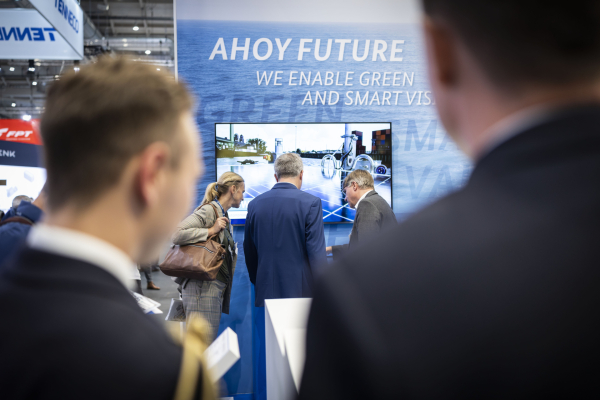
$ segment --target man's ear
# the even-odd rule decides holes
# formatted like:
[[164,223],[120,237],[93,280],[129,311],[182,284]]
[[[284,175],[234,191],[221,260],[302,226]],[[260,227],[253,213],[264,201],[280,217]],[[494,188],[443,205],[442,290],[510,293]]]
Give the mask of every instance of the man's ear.
[[305,171],[302,170],[299,176],[299,178],[302,182],[303,178],[303,172]]
[[456,38],[454,34],[446,25],[439,21],[426,16],[423,24],[430,74],[430,79],[437,81],[441,86],[452,86],[456,81],[458,76],[456,62]]
[[164,180],[166,179],[165,172],[167,168],[169,168],[171,152],[170,148],[165,142],[156,142],[149,145],[138,157],[138,170],[136,176],[136,190],[140,201],[143,206],[149,206],[158,202],[160,194],[163,189]]

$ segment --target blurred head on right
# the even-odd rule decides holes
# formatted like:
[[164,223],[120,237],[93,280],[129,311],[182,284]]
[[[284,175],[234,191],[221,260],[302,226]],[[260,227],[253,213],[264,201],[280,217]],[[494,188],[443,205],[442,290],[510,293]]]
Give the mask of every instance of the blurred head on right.
[[[104,231],[116,233],[128,229],[136,238],[134,260],[142,262],[147,258],[152,258],[183,216],[190,210],[195,194],[195,184],[202,170],[197,131],[192,116],[193,100],[184,85],[165,72],[158,71],[155,67],[120,58],[103,57],[96,63],[82,67],[80,71],[65,75],[49,88],[41,127],[47,171],[47,209],[50,217],[60,215],[66,219],[84,221],[95,212],[103,209],[106,219]],[[112,212],[119,216],[119,224],[110,221]]]
[[475,159],[489,139],[481,136],[490,123],[525,109],[540,105],[590,102],[598,100],[600,75],[600,1],[576,0],[565,2],[538,0],[422,0],[425,13],[424,29],[428,60],[429,78],[440,117],[447,131],[468,155]]

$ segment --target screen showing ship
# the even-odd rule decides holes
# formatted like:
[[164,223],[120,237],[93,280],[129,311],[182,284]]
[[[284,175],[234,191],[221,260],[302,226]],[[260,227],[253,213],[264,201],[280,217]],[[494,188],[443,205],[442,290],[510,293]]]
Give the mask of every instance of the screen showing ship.
[[392,123],[370,123],[219,123],[215,124],[216,144],[216,167],[217,177],[228,170],[239,174],[245,179],[246,187],[245,199],[239,208],[228,210],[233,224],[244,224],[249,202],[256,197],[272,188],[276,182],[274,176],[274,162],[278,156],[285,153],[294,152],[301,156],[304,166],[304,177],[301,189],[320,198],[322,202],[324,223],[353,223],[355,212],[346,201],[342,193],[343,180],[353,169],[363,169],[369,171],[374,179],[376,191],[392,205]]

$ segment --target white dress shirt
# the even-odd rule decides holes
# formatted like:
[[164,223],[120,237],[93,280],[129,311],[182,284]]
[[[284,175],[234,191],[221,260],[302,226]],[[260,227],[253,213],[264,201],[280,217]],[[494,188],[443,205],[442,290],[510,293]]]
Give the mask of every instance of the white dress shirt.
[[116,278],[128,289],[134,289],[134,279],[140,279],[139,271],[128,255],[116,247],[96,237],[69,229],[40,224],[32,227],[27,237],[27,243],[30,248],[55,254],[89,263],[105,270]]
[[358,208],[359,203],[364,199],[369,192],[373,191],[373,189],[369,190],[361,196],[361,197],[357,202],[355,206],[356,211]]

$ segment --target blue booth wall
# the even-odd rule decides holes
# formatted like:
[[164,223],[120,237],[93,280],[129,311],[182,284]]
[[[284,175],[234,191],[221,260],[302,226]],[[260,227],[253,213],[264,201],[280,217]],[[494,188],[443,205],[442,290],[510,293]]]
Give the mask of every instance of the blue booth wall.
[[[253,374],[254,364],[253,360],[254,310],[254,290],[247,271],[243,249],[244,227],[236,226],[234,230],[234,239],[238,244],[238,259],[232,287],[230,314],[223,314],[219,329],[219,335],[229,326],[238,336],[241,358],[226,374],[221,383],[221,391],[223,396],[234,396],[236,400],[245,399],[252,400],[254,391]],[[325,225],[325,234],[327,246],[347,243],[352,224],[342,224],[336,225]]]
[[[383,0],[349,3],[338,0],[326,0],[302,2],[280,2],[281,14],[287,21],[278,21],[268,9],[273,3],[267,0],[235,0],[219,2],[204,0],[176,0],[177,69],[179,78],[186,82],[198,99],[196,118],[202,141],[202,150],[206,171],[197,188],[198,202],[202,199],[207,184],[216,180],[215,149],[215,122],[249,122],[254,123],[277,122],[392,122],[393,208],[399,221],[438,198],[461,187],[470,175],[471,165],[444,131],[432,101],[426,101],[425,93],[431,100],[420,25],[399,16],[396,24],[389,8],[411,1],[391,2]],[[222,383],[222,395],[254,399],[252,339],[254,322],[254,292],[248,277],[243,250],[244,227],[234,227],[234,238],[239,248],[238,261],[233,282],[230,315],[223,315],[220,330],[230,327],[238,334],[241,358],[225,376]],[[316,40],[320,39],[322,56],[328,39],[346,39],[359,40],[358,54],[362,54],[368,39],[373,47],[376,40],[384,40],[388,46],[387,61],[369,56],[363,61],[354,60],[352,43],[347,45],[340,62],[338,46],[334,47],[328,59],[319,62],[314,54]],[[353,86],[289,85],[290,71],[319,72],[324,76],[327,71],[344,74],[348,71],[354,72]],[[406,73],[413,78],[400,87],[390,88],[375,84],[361,85],[359,78],[363,72]],[[306,16],[305,12],[294,7],[308,7],[307,3],[344,8],[344,18],[325,22],[327,17],[315,9],[315,17],[308,16],[305,20],[293,20],[296,14]],[[351,225],[325,225],[327,245],[347,243]],[[258,60],[253,53],[254,44],[261,38],[269,38],[273,45],[272,55],[266,60]],[[281,71],[282,85],[257,84],[257,72]],[[340,101],[335,104],[315,104],[315,91],[339,91]],[[370,102],[361,105],[345,103],[348,91],[360,91],[362,97],[368,90]],[[394,40],[402,40],[402,62],[390,62],[390,48]],[[247,38],[250,42],[248,57],[240,49],[235,60],[230,59],[234,38],[238,46],[243,46]],[[312,50],[299,59],[300,39],[314,39],[306,46]],[[383,91],[402,91],[388,104],[382,104]],[[276,39],[291,41],[280,61]],[[225,50],[210,59],[221,38]],[[234,3],[246,10],[253,7],[246,15],[232,8]],[[309,90],[314,102],[302,104]],[[259,53],[265,55],[266,45],[263,40]],[[236,21],[228,19],[229,11],[236,14]],[[263,11],[270,18],[261,21]],[[372,100],[377,91],[378,101]],[[366,21],[364,15],[372,15]]]

